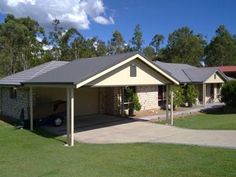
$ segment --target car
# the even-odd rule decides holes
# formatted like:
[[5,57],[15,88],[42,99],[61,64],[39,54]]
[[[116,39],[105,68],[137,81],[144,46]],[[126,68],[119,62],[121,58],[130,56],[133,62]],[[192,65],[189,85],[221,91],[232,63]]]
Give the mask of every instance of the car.
[[34,123],[35,126],[48,125],[60,126],[63,125],[66,115],[66,101],[60,100],[56,100],[56,101],[44,103],[38,104],[37,105],[33,107]]

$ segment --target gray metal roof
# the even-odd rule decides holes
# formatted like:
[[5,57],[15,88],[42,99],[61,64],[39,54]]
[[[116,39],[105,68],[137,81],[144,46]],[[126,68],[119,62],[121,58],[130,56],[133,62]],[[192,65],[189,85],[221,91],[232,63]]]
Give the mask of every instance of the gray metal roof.
[[224,78],[222,79],[228,80],[222,72],[221,73],[217,67],[210,67],[200,68],[196,67],[186,64],[167,63],[166,63],[158,61],[155,61],[156,65],[163,69],[164,70],[181,83],[202,83],[204,82],[211,76],[215,73],[217,72],[218,73]]
[[61,67],[41,75],[25,82],[23,83],[28,84],[76,84],[81,82],[103,71],[104,70],[109,68],[133,56],[136,54],[142,55],[138,52],[130,52],[132,53],[127,53],[123,54],[106,56],[101,57],[87,58],[75,60]]
[[200,83],[204,82],[211,76],[215,73],[218,72],[218,68],[216,67],[206,67],[204,68],[189,69],[185,69],[183,70],[185,73],[193,83]]
[[68,63],[69,62],[61,61],[51,61],[32,68],[21,72],[16,73],[1,79],[0,81],[0,85],[4,85],[9,86],[13,85],[16,86],[20,85],[28,80],[32,79],[42,74],[46,73],[62,66]]
[[155,61],[156,65],[158,66],[169,74],[181,83],[187,83],[191,82],[191,81],[188,76],[187,76],[183,70],[186,69],[194,69],[198,68],[187,64],[168,63],[161,62],[159,61]]

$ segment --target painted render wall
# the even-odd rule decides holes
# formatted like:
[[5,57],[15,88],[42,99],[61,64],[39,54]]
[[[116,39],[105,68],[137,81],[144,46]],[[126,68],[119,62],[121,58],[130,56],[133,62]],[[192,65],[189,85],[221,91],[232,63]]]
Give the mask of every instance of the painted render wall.
[[18,88],[17,91],[17,97],[13,99],[11,98],[10,97],[10,92],[11,88],[9,87],[4,87],[6,88],[1,88],[1,114],[4,116],[16,119],[19,119],[21,114],[21,110],[24,109],[24,118],[27,119],[28,119],[29,115],[28,116],[29,110],[29,89],[25,88]]
[[220,76],[220,75],[216,73],[214,74],[207,79],[204,83],[224,83],[224,81]]
[[137,86],[136,88],[136,92],[138,96],[139,100],[140,103],[142,107],[141,106],[141,110],[145,110],[158,109],[160,108],[158,104],[158,85],[154,85],[156,86]]
[[[155,71],[141,61],[136,60],[122,66],[111,72],[87,84],[87,85],[95,87],[106,87],[117,86],[115,87],[124,86],[136,86],[155,85],[163,85],[169,82],[160,74],[157,74],[156,71]],[[131,65],[135,65],[136,67],[136,77],[131,77],[130,74],[130,69]]]

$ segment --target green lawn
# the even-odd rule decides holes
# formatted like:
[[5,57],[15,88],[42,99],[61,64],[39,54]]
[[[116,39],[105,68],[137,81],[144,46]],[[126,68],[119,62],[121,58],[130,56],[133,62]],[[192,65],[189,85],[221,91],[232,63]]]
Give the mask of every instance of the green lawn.
[[194,129],[209,129],[214,130],[212,129],[219,130],[236,130],[236,114],[208,114],[202,113],[204,114],[200,114],[187,117],[183,118],[178,118],[175,120],[174,121],[174,125],[180,127]]
[[13,126],[0,122],[0,176],[5,177],[11,177],[15,176],[20,177],[38,176],[42,177],[49,176],[62,177],[60,176],[83,177],[125,177],[176,177],[211,177],[236,176],[236,150],[179,145],[155,144],[135,144],[103,145],[81,144],[77,143],[74,147],[64,147],[61,138],[44,137],[25,130],[16,130]]

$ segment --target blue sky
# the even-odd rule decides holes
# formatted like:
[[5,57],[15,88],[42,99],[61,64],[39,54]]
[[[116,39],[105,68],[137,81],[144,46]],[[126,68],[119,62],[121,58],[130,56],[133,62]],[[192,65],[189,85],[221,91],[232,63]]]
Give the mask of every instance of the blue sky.
[[[104,25],[91,21],[90,24],[89,29],[80,29],[81,33],[86,37],[98,36],[100,38],[105,41],[110,39],[113,31],[117,29],[122,33],[126,41],[129,41],[133,33],[134,28],[136,24],[140,24],[144,35],[145,45],[148,45],[153,35],[157,33],[162,34],[167,38],[169,33],[173,32],[176,29],[183,26],[188,26],[193,29],[197,33],[202,33],[209,41],[215,33],[216,28],[221,24],[224,24],[230,32],[236,34],[236,0],[161,0],[122,0],[118,1],[114,0],[102,0],[105,8],[104,13],[106,17],[111,16],[114,20],[114,24],[108,24]],[[0,21],[2,21],[4,17],[3,18],[3,11],[0,16]]]

